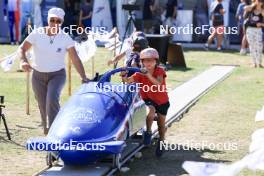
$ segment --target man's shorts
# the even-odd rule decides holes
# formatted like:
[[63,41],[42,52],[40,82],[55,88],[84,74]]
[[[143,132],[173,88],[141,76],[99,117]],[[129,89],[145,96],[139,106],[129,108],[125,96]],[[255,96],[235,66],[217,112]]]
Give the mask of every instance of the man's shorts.
[[169,108],[170,106],[169,100],[167,103],[166,103],[159,105],[157,104],[153,101],[149,99],[148,99],[144,100],[144,101],[147,106],[153,106],[156,110],[156,112],[162,115],[166,116]]

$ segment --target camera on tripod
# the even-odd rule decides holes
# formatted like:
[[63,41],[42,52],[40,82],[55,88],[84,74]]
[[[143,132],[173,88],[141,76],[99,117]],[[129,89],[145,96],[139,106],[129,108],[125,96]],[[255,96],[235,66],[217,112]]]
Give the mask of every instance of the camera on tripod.
[[124,4],[123,3],[122,8],[123,10],[132,11],[139,11],[140,10],[140,6],[138,5]]

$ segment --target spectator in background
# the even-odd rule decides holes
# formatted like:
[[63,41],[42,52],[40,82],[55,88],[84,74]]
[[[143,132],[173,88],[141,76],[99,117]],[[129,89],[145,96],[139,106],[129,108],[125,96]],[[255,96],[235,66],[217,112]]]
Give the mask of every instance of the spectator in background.
[[143,15],[144,1],[142,0],[136,0],[135,5],[138,5],[140,8],[140,10],[134,11],[133,12],[135,16],[135,27],[137,31],[142,31],[144,30],[143,23]]
[[155,0],[145,0],[144,3],[143,14],[144,28],[144,32],[147,33],[153,33],[153,18],[154,6]]
[[65,16],[64,24],[62,25],[69,27],[69,26],[77,23],[76,18],[74,18],[76,14],[76,9],[74,8],[75,4],[74,0],[64,0],[64,9],[66,13]]
[[33,21],[33,12],[34,10],[33,5],[33,1],[31,0],[21,0],[20,10],[21,14],[20,23],[20,30],[21,34],[20,41],[22,42],[27,36],[30,32],[29,30],[28,32],[28,25],[34,26]]
[[177,9],[178,1],[176,0],[168,0],[166,6],[166,11],[164,25],[168,25],[168,27],[172,27],[173,25],[173,21],[176,19],[177,15]]
[[[63,25],[63,27],[70,27],[72,25],[77,25],[79,22],[79,14],[80,10],[77,8],[75,4],[77,2],[74,0],[64,0],[64,7],[65,15]],[[78,36],[77,31],[73,30],[72,34],[70,35],[75,37]],[[67,30],[66,32],[68,32]]]
[[255,2],[245,7],[245,11],[247,18],[245,24],[247,26],[246,33],[251,55],[253,60],[253,67],[258,67],[263,68],[262,62],[263,42],[263,34],[262,30],[264,27],[264,0],[255,0]]
[[84,27],[85,28],[91,28],[93,8],[92,7],[91,0],[86,0],[84,4],[82,6],[80,12],[79,25]]
[[[208,16],[208,5],[207,0],[197,0],[196,4],[194,8],[194,20],[195,26],[200,27],[202,27],[204,25],[208,25],[209,21]],[[206,41],[208,37],[208,33],[204,33],[200,34],[195,34],[194,36],[196,41],[200,42],[201,41],[205,42]]]
[[223,7],[222,2],[224,0],[215,0],[215,1],[211,6],[210,12],[210,16],[212,20],[214,29],[211,34],[208,38],[208,40],[206,44],[205,45],[205,49],[208,50],[215,37],[217,37],[217,51],[221,51],[222,49],[222,43],[224,35],[224,15],[225,11]]
[[236,18],[238,22],[238,26],[239,34],[240,35],[242,40],[241,41],[241,48],[240,53],[241,55],[245,55],[247,52],[247,45],[248,45],[245,33],[244,18],[244,7],[250,4],[247,4],[246,0],[241,0],[241,2],[238,7],[237,10],[236,14]]
[[[8,16],[9,29],[10,39],[10,41],[11,45],[18,44],[20,32],[19,27],[20,16],[19,9],[19,2],[21,1],[15,0],[5,0],[4,3],[6,7],[7,5],[7,9],[8,10],[4,9],[4,17],[6,21]],[[15,35],[14,32],[14,28],[15,30]]]

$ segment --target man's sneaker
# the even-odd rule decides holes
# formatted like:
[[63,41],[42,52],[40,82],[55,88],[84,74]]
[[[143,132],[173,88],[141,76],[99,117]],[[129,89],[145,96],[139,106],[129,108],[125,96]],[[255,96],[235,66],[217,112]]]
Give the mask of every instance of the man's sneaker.
[[161,157],[163,155],[164,151],[162,146],[162,142],[163,142],[165,141],[161,141],[159,140],[156,147],[156,151],[155,152],[157,157]]
[[148,146],[151,145],[151,139],[152,133],[147,131],[144,131],[143,140],[144,145]]

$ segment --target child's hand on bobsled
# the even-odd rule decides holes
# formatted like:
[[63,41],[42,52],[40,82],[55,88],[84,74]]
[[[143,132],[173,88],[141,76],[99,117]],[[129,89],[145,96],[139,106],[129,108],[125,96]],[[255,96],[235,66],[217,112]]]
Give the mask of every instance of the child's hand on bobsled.
[[89,83],[91,81],[87,78],[83,78],[85,79],[82,79],[82,84]]
[[122,77],[126,77],[128,73],[128,71],[123,71],[121,72],[120,73],[121,78]]
[[108,67],[109,66],[115,63],[113,60],[109,60],[107,63]]

